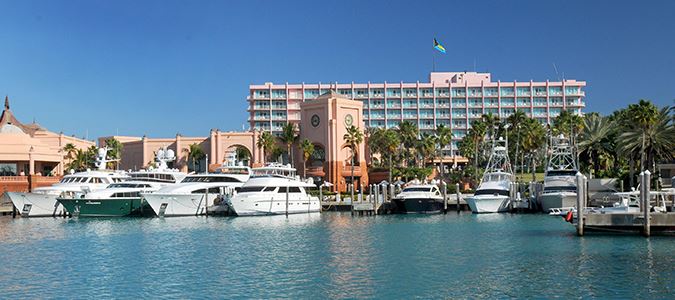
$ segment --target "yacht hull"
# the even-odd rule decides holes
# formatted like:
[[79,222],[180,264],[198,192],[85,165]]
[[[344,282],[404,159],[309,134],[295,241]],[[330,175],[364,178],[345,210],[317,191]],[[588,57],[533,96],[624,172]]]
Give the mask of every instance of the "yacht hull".
[[220,195],[210,194],[207,202],[206,199],[205,194],[160,194],[154,193],[152,194],[145,194],[144,198],[156,215],[161,217],[174,216],[193,216],[206,214],[208,206],[213,206],[214,200]]
[[407,198],[403,199],[399,198],[395,198],[393,201],[395,205],[393,213],[417,213],[424,214],[439,213],[443,211],[444,207],[443,203],[441,199],[425,198]]
[[509,212],[509,198],[504,196],[490,196],[486,197],[480,196],[474,196],[466,198],[467,203],[473,213],[494,213]]
[[576,206],[576,197],[577,199],[576,193],[547,193],[545,194],[541,194],[539,202],[540,202],[540,206],[543,212],[549,212],[553,208],[568,208]]
[[6,192],[7,195],[18,212],[23,217],[47,217],[60,216],[64,215],[65,211],[62,205],[56,200],[57,196],[55,195],[31,193],[13,192]]
[[246,198],[229,203],[231,212],[238,216],[258,216],[271,215],[286,214],[315,213],[320,212],[321,208],[318,199],[288,199],[288,210],[285,208],[287,207],[285,198],[279,199],[270,198],[268,199],[262,198],[254,199]]
[[59,201],[71,215],[81,217],[113,217],[136,216],[149,216],[153,215],[152,209],[143,202],[141,198],[101,199],[75,199],[58,198]]

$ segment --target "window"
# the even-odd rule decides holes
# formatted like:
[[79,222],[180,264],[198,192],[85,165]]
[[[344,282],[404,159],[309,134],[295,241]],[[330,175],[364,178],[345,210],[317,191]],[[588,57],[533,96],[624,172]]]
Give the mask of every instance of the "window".
[[401,90],[397,88],[388,88],[386,89],[387,95],[387,97],[400,97],[401,95]]
[[[15,163],[0,163],[0,176],[16,176],[18,175],[17,168],[17,164]],[[64,182],[63,180],[60,182]]]
[[436,96],[439,97],[448,97],[449,95],[449,89],[447,88],[436,88],[435,91]]
[[289,187],[289,193],[301,193],[301,191],[299,187]]
[[501,87],[500,90],[500,95],[503,96],[513,96],[515,95],[514,88],[506,87]]

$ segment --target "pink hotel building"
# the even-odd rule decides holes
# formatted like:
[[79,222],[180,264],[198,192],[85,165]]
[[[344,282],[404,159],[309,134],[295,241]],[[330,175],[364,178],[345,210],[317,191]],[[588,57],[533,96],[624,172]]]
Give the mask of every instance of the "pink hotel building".
[[432,132],[440,123],[452,128],[453,138],[452,148],[444,149],[445,155],[458,155],[457,142],[466,135],[472,121],[489,112],[504,119],[519,109],[544,124],[550,123],[553,118],[565,109],[579,115],[585,106],[585,81],[567,80],[553,82],[549,81],[542,82],[492,81],[490,73],[463,72],[431,72],[429,78],[429,82],[399,83],[356,83],[280,84],[266,83],[262,85],[249,85],[250,92],[248,96],[250,117],[249,121],[252,129],[278,133],[286,122],[300,123],[300,104],[306,101],[310,101],[331,90],[352,99],[362,101],[363,105],[363,118],[366,127],[395,128],[400,122],[407,120],[417,124],[421,132]]

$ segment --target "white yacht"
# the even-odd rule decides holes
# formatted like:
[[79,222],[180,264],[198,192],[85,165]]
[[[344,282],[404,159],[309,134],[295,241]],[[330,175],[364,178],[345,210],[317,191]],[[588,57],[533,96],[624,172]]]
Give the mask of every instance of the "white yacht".
[[239,216],[249,216],[305,213],[320,212],[321,206],[318,197],[312,196],[307,193],[308,190],[317,188],[314,184],[303,181],[296,174],[296,170],[288,165],[272,164],[261,168],[253,169],[253,173],[251,179],[245,183],[236,195],[229,199],[229,205],[231,212]]
[[505,212],[509,210],[510,198],[510,185],[514,178],[509,161],[508,154],[508,143],[501,138],[493,143],[492,152],[480,184],[473,196],[467,198],[466,201],[473,213],[490,213]]
[[443,197],[437,185],[429,184],[417,184],[404,187],[403,190],[392,199],[394,206],[394,212],[401,213],[440,213],[444,208]]
[[554,208],[567,209],[575,206],[577,193],[576,180],[577,166],[575,156],[574,148],[570,140],[561,135],[556,137],[551,137],[551,155],[547,165],[544,180],[544,186],[542,194],[539,197],[539,203],[542,211],[547,212]]
[[8,196],[19,213],[23,217],[35,217],[58,216],[64,215],[66,212],[62,205],[57,201],[57,197],[62,196],[75,197],[79,197],[83,194],[105,188],[111,184],[121,182],[129,177],[124,172],[105,170],[106,163],[110,161],[106,159],[108,148],[99,148],[96,163],[97,170],[89,170],[81,172],[73,173],[64,176],[61,181],[51,186],[38,188],[29,193],[17,192],[7,192]]
[[165,186],[172,185],[182,181],[187,175],[187,174],[168,167],[167,162],[175,161],[175,154],[172,149],[161,148],[156,153],[156,166],[145,170],[129,172],[130,178],[123,182],[110,184],[107,188],[85,194],[81,197],[76,198],[65,196],[58,197],[57,199],[71,215],[83,217],[99,217],[104,216],[108,217],[138,215],[143,216],[155,214],[149,206],[145,204],[140,194],[154,192]]
[[225,165],[216,169],[214,173],[195,174],[191,174],[184,178],[180,183],[164,187],[152,193],[140,193],[144,200],[152,209],[156,215],[161,217],[170,216],[188,216],[203,215],[215,209],[222,210],[222,205],[226,205],[228,199],[236,193],[236,189],[240,187],[249,179],[251,171],[249,167],[245,166],[237,165],[233,157],[230,157]]

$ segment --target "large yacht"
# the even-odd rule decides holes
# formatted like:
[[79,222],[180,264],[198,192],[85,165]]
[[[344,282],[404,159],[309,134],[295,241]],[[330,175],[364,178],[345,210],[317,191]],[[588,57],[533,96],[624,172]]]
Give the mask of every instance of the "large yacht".
[[438,187],[432,184],[421,184],[419,185],[411,185],[406,187],[397,195],[392,199],[394,206],[394,212],[401,213],[441,213],[444,207],[443,202],[443,197]]
[[57,200],[58,196],[79,197],[86,193],[103,189],[111,184],[121,182],[129,177],[124,172],[105,170],[106,163],[110,161],[106,159],[108,148],[99,148],[95,165],[97,169],[74,173],[66,175],[57,183],[51,186],[36,188],[31,193],[15,192],[7,192],[8,196],[17,210],[22,217],[35,217],[58,216],[65,215],[66,211],[63,207]]
[[249,179],[251,171],[248,166],[237,165],[233,154],[224,165],[218,168],[213,173],[191,174],[184,178],[180,183],[173,185],[164,187],[152,193],[140,193],[144,200],[149,205],[156,215],[161,217],[170,216],[188,216],[203,215],[212,210],[228,210],[229,208],[222,209],[221,207],[226,204],[228,199],[236,193],[236,189],[240,187]]
[[82,217],[100,217],[104,216],[108,217],[138,215],[143,216],[150,215],[154,215],[153,209],[146,205],[141,197],[141,193],[150,193],[156,191],[165,186],[175,184],[181,181],[187,174],[168,167],[167,162],[175,161],[175,153],[170,149],[163,148],[156,151],[156,167],[128,173],[130,177],[127,181],[110,184],[107,188],[85,194],[81,197],[70,197],[66,196],[58,197],[57,199],[71,215]]
[[306,213],[319,212],[321,208],[318,197],[309,195],[307,191],[316,188],[315,184],[302,181],[296,174],[296,170],[288,165],[272,164],[261,168],[253,169],[253,173],[251,179],[243,185],[236,195],[229,200],[230,211],[238,216],[250,216],[284,214]]
[[513,173],[509,162],[508,153],[508,145],[506,141],[501,138],[493,143],[492,151],[486,169],[479,186],[473,196],[467,198],[466,201],[473,213],[490,213],[505,212],[509,210],[510,198],[510,185],[513,180]]
[[577,193],[576,180],[577,167],[574,148],[570,140],[561,135],[551,138],[551,155],[547,165],[544,180],[544,186],[542,194],[539,197],[539,201],[542,211],[548,212],[553,208],[568,209],[575,206]]

